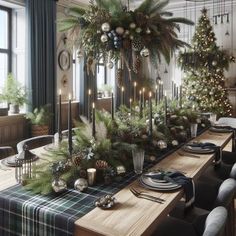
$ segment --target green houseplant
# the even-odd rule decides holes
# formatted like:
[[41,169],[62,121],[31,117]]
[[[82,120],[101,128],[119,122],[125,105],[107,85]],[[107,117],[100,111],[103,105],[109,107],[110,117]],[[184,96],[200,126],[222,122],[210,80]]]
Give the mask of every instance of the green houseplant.
[[15,79],[12,74],[9,74],[5,82],[4,86],[0,95],[0,100],[2,101],[6,101],[9,105],[10,103],[10,112],[14,114],[20,113],[19,112],[19,107],[27,103],[27,93],[26,89],[22,86],[20,82]]
[[31,127],[31,133],[33,137],[43,135],[47,135],[49,132],[49,126],[52,115],[53,114],[49,111],[48,106],[43,106],[39,108],[35,108],[32,112],[27,113],[25,117],[29,120],[30,120],[32,126]]

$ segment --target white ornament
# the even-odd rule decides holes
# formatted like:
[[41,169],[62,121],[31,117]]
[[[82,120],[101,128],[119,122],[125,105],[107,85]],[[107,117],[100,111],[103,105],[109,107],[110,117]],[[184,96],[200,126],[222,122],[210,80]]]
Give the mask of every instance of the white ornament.
[[104,33],[101,37],[101,42],[105,43],[106,42],[108,41],[108,36],[105,34]]
[[148,49],[144,47],[140,52],[140,55],[143,57],[148,57],[149,55],[150,54]]
[[134,23],[130,23],[129,27],[132,29],[135,29],[136,28],[136,24]]
[[135,39],[134,38],[131,34],[129,38],[131,39],[129,40],[131,40]]
[[109,32],[110,30],[110,24],[107,22],[106,22],[102,24],[101,28],[103,32]]
[[138,29],[137,27],[135,31],[138,33],[141,33],[142,31],[142,30],[139,26]]
[[67,185],[65,181],[64,180],[59,178],[60,179],[55,179],[52,183],[52,187],[54,191],[54,192],[59,193],[65,191],[67,189]]
[[115,30],[117,34],[122,35],[123,35],[125,31],[123,27],[117,27],[116,30]]
[[151,31],[148,27],[146,30],[146,34],[150,34],[151,32]]

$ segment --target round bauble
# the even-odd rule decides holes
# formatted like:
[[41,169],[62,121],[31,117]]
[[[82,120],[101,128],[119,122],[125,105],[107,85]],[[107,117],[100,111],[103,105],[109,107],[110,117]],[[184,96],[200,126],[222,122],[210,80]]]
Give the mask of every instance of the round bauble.
[[130,35],[129,39],[130,37],[130,40],[132,40],[134,39],[134,36]]
[[143,57],[148,57],[149,55],[150,54],[148,49],[146,48],[144,48],[140,51],[140,55]]
[[108,41],[108,36],[105,34],[104,33],[101,37],[101,42],[104,43]]
[[117,27],[116,29],[116,33],[120,35],[123,35],[125,31],[123,27]]
[[136,24],[134,23],[130,23],[129,27],[132,29],[135,29],[136,28]]
[[214,94],[212,90],[211,92],[210,90],[209,95],[213,95]]
[[139,27],[137,28],[136,28],[135,32],[137,33],[141,33],[142,31],[143,30]]
[[111,62],[109,62],[105,65],[110,69],[112,69],[114,65],[113,62],[109,61]]
[[117,166],[116,165],[116,169],[117,175],[121,175],[126,173],[126,169],[125,166],[121,165]]
[[167,148],[167,143],[165,141],[161,140],[158,141],[158,146],[160,149],[164,149]]
[[212,65],[215,66],[217,65],[217,61],[212,61]]
[[65,182],[64,180],[59,178],[60,179],[57,179],[53,180],[52,185],[53,190],[55,193],[59,193],[65,191],[67,188],[66,180]]
[[110,30],[110,24],[107,22],[106,22],[102,24],[101,28],[103,32],[109,32]]
[[82,192],[86,191],[88,187],[88,183],[86,179],[82,178],[80,178],[76,180],[74,184],[74,189],[78,191]]
[[151,31],[148,27],[146,30],[146,34],[150,34],[151,32]]
[[173,140],[172,143],[173,146],[178,146],[179,142],[177,140]]

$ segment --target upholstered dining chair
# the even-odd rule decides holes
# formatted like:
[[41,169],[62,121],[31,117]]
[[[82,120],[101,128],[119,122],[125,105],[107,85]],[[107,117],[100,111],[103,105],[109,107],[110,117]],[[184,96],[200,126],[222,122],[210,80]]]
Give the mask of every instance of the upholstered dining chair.
[[9,146],[2,146],[4,147],[0,147],[0,159],[3,159],[7,157],[15,154],[15,152],[13,148]]
[[44,136],[39,136],[23,140],[17,144],[17,149],[18,153],[20,153],[22,152],[25,145],[27,145],[27,148],[30,150],[39,147],[49,144],[53,142],[54,136],[52,135],[42,135]]
[[226,222],[227,218],[227,211],[224,207],[220,206],[215,208],[210,212],[210,213],[200,217],[196,218],[194,222],[191,223],[169,216],[161,223],[158,226],[155,231],[152,235],[155,236],[171,236],[175,235],[188,236],[200,236],[198,235],[207,236],[223,236]]
[[216,123],[216,124],[221,125],[231,126],[232,128],[236,128],[236,118],[230,117],[222,117],[218,119]]

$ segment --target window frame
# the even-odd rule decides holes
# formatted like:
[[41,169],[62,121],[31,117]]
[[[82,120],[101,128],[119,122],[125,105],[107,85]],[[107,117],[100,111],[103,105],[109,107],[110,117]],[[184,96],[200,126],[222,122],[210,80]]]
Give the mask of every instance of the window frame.
[[5,11],[7,13],[8,21],[8,26],[7,24],[8,30],[7,28],[8,34],[8,45],[7,49],[1,48],[0,49],[0,53],[5,54],[7,55],[8,59],[8,73],[11,73],[12,71],[12,9],[4,6],[0,5],[0,10]]

